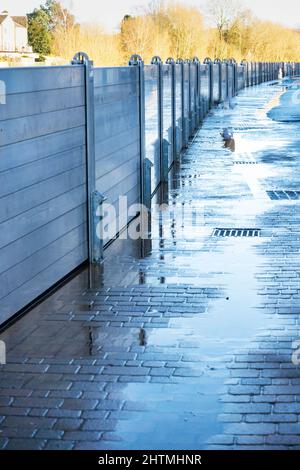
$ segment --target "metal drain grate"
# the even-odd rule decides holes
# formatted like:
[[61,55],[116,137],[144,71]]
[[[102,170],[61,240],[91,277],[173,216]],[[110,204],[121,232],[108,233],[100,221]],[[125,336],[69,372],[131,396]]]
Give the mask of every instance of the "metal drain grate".
[[247,165],[252,164],[250,165],[257,164],[258,164],[258,162],[252,161],[235,161],[232,163],[239,165]]
[[273,190],[271,191],[267,191],[267,193],[268,195],[271,200],[295,200],[300,199],[300,191],[292,190]]
[[215,228],[213,232],[213,236],[220,237],[259,237],[261,232],[261,229],[253,228]]

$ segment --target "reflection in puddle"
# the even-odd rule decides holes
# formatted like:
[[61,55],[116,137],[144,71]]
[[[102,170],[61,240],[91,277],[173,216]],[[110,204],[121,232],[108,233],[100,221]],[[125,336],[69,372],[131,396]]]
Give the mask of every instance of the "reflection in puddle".
[[143,329],[140,329],[139,336],[139,342],[140,346],[146,346],[147,344],[147,338],[145,329],[141,328]]
[[225,140],[224,144],[224,148],[228,149],[232,152],[235,152],[235,140],[234,138],[230,138],[232,139]]

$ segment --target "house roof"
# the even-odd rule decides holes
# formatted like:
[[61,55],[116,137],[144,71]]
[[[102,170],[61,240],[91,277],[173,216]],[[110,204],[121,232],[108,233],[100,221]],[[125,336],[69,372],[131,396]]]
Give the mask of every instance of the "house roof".
[[[11,17],[15,23],[19,26],[27,28],[27,17],[25,16],[11,16]],[[8,15],[4,14],[6,15],[1,14],[3,15],[0,15],[0,24],[3,23],[3,22]]]
[[12,16],[13,21],[19,25],[25,27],[26,29],[28,24],[27,21],[27,17],[25,16]]

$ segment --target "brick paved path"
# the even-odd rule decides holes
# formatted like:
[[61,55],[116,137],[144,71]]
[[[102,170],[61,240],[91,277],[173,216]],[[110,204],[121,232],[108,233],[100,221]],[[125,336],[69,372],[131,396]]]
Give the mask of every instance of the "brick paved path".
[[[168,206],[153,213],[150,254],[142,259],[140,242],[118,241],[108,251],[104,265],[96,272],[85,271],[24,317],[0,336],[6,342],[8,351],[7,364],[0,367],[0,447],[7,449],[231,449],[300,448],[300,368],[292,363],[293,341],[299,339],[300,257],[300,213],[298,200],[270,199],[266,190],[298,190],[300,145],[299,123],[283,124],[273,122],[266,117],[269,102],[281,92],[280,87],[263,85],[241,92],[234,109],[218,109],[211,114],[183,157],[182,165],[171,174]],[[218,227],[261,228],[261,237],[216,237],[211,234]],[[219,133],[227,126],[235,127],[235,152],[225,149]],[[157,198],[165,201],[166,192]]]

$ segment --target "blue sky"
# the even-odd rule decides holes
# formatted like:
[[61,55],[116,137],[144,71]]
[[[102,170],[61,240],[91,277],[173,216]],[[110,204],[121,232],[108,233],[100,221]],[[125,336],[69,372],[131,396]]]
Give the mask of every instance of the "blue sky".
[[[124,14],[134,12],[134,8],[138,6],[147,6],[150,0],[63,0],[63,3],[70,7],[81,21],[99,23],[108,30],[116,29]],[[269,20],[293,27],[300,27],[300,0],[240,0],[240,3],[249,8],[260,18]],[[31,11],[43,1],[41,0],[0,0],[0,7],[1,11],[7,9],[11,14],[21,15]],[[180,3],[197,6],[201,7],[206,0],[179,0]]]

